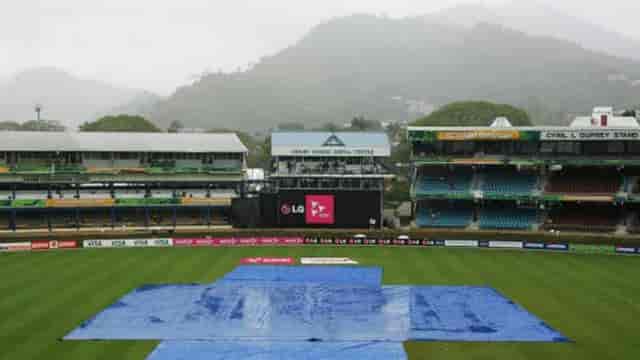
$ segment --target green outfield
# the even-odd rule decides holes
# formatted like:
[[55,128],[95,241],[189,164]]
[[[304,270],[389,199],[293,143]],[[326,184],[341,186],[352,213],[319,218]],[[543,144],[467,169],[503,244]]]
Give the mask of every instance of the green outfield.
[[422,284],[487,285],[494,287],[576,342],[569,343],[406,343],[410,359],[577,359],[632,359],[640,357],[640,257],[467,249],[367,247],[351,248],[323,247],[300,247],[296,248],[180,248],[88,250],[0,254],[0,359],[143,360],[155,346],[155,342],[64,342],[57,340],[72,329],[134,288],[147,283],[211,282],[236,266],[243,256],[345,256],[359,260],[362,264],[383,266],[385,284]]

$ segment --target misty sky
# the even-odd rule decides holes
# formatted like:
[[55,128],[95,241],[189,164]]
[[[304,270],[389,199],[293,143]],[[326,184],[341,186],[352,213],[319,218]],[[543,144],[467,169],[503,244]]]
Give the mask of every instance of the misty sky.
[[[102,80],[118,85],[151,90],[167,96],[178,85],[188,83],[201,72],[218,70],[231,71],[242,67],[293,43],[314,25],[334,17],[356,13],[384,14],[394,17],[421,15],[463,3],[500,4],[502,0],[478,1],[450,0],[334,0],[312,1],[290,0],[68,0],[5,0],[0,3],[0,76],[6,76],[29,67],[51,66],[60,68],[82,77]],[[558,9],[635,38],[640,39],[640,0],[611,0],[605,1],[583,0],[539,0]]]

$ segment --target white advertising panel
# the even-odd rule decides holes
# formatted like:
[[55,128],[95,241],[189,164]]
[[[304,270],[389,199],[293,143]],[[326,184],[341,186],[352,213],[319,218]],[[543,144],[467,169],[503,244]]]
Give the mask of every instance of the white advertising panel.
[[489,243],[489,247],[494,248],[521,248],[523,247],[523,243],[519,241],[490,241]]
[[301,260],[301,264],[312,265],[337,265],[354,264],[358,264],[358,262],[353,260],[349,258],[329,257],[302,257]]
[[83,247],[88,248],[114,248],[137,247],[171,247],[173,244],[172,239],[165,238],[159,239],[115,239],[87,240],[83,241]]
[[445,246],[450,247],[478,247],[478,241],[474,240],[445,240]]

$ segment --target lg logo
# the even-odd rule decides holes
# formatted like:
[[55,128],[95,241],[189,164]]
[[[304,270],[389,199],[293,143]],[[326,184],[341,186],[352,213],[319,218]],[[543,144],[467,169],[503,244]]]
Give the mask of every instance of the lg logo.
[[305,209],[303,205],[287,204],[283,204],[280,209],[281,213],[281,214],[285,215],[296,214],[303,214],[305,213]]

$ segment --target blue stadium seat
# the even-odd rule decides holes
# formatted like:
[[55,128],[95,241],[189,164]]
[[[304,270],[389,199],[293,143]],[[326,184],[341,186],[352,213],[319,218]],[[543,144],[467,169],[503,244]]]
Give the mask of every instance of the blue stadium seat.
[[492,170],[485,173],[484,181],[481,188],[482,191],[488,194],[530,194],[534,189],[538,180],[535,175],[520,173],[516,171],[500,170]]
[[479,227],[482,229],[503,229],[526,230],[530,229],[537,220],[536,209],[495,208],[485,208],[480,211],[479,218]]
[[457,207],[453,208],[445,207],[424,207],[418,209],[417,213],[416,224],[419,227],[429,227],[452,228],[465,228],[472,222],[472,209],[469,207]]
[[455,170],[445,175],[423,175],[418,178],[416,184],[416,192],[423,194],[441,194],[448,193],[463,194],[471,192],[471,185],[473,174],[469,172],[455,171]]

